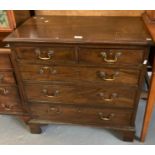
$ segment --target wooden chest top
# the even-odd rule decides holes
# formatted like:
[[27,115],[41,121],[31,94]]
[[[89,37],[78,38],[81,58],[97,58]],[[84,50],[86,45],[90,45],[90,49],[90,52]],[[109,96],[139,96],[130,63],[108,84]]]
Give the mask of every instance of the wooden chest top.
[[3,41],[12,42],[36,42],[69,43],[95,43],[120,44],[148,45],[152,43],[151,37],[147,31],[141,17],[94,17],[88,16],[90,17],[70,16],[37,16],[29,19],[12,33]]

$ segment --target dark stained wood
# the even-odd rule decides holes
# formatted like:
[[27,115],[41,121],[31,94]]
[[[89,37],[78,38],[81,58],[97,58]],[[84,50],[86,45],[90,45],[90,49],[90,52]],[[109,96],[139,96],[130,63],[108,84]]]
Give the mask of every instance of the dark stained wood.
[[151,43],[150,36],[147,32],[143,23],[142,19],[139,17],[94,17],[66,16],[38,16],[30,19],[25,22],[22,26],[17,29],[10,35],[4,41],[13,42],[50,42],[63,43],[61,42],[70,43],[107,43],[131,44],[146,44]]
[[[138,86],[140,73],[139,69],[134,69],[136,70],[126,68],[112,67],[111,66],[107,67],[77,67],[68,66],[70,67],[59,66],[43,65],[30,64],[26,64],[21,63],[20,62],[19,67],[22,77],[23,81],[46,82],[58,81],[67,82],[75,81],[82,82],[95,82],[99,84],[120,84],[125,85],[127,84],[133,86],[137,85]],[[112,80],[107,80],[110,79]]]
[[[101,126],[114,129],[118,129],[123,132],[124,140],[132,141],[134,137],[135,122],[135,118],[146,68],[149,48],[152,43],[152,39],[146,29],[140,17],[66,17],[62,16],[56,17],[43,16],[43,17],[38,16],[28,20],[5,39],[11,46],[12,51],[11,56],[11,60],[14,68],[23,107],[25,108],[31,118],[28,122],[30,128],[33,133],[41,133],[40,126],[45,122],[72,123],[86,125],[92,125]],[[34,124],[32,120],[37,120]]]
[[31,116],[29,115],[19,115],[18,118],[23,121],[24,121],[24,122],[27,126],[30,120],[31,120]]
[[16,84],[14,77],[14,76],[13,72],[9,71],[4,71],[6,72],[2,71],[4,72],[0,71],[0,85],[3,84]]
[[2,70],[7,69],[5,70],[9,69],[12,69],[12,67],[9,56],[8,54],[0,54],[0,70]]
[[[95,48],[92,47],[88,48],[83,47],[83,48],[80,49],[79,54],[79,63],[89,64],[93,65],[94,64],[102,64],[102,65],[111,63],[115,65],[115,64],[118,65],[118,64],[136,65],[142,64],[144,60],[144,54],[143,50],[135,50],[121,49],[117,49]],[[111,61],[115,61],[116,62],[111,62]]]
[[58,63],[62,64],[71,63],[71,64],[75,63],[75,53],[74,48],[70,47],[63,47],[57,46],[59,47],[53,46],[54,47],[50,46],[52,47],[35,47],[37,48],[32,47],[26,48],[22,47],[20,48],[16,48],[15,50],[17,53],[17,57],[18,61],[23,61],[25,60],[27,62],[39,63],[44,62],[42,63],[57,64]]
[[41,104],[31,104],[31,109],[33,117],[34,118],[45,120],[50,120],[54,122],[64,122],[68,123],[85,124],[95,125],[106,126],[113,126],[117,127],[122,126],[126,126],[130,124],[131,117],[132,113],[132,111],[125,111],[114,109],[110,109],[92,108],[88,107],[72,106],[61,106],[57,105]]
[[146,13],[150,20],[150,21],[154,22],[155,20],[155,11],[153,10],[147,10]]
[[109,89],[108,87],[103,85],[99,87],[99,86],[90,86],[82,85],[84,86],[78,85],[69,86],[67,85],[47,85],[43,84],[45,85],[26,85],[25,87],[26,93],[28,100],[28,102],[32,102],[36,101],[41,102],[54,103],[59,104],[57,103],[65,104],[86,105],[97,106],[95,105],[101,106],[122,107],[134,108],[134,101],[136,94],[136,90],[134,89],[133,88],[132,93],[129,88],[123,87],[115,87],[111,86]]
[[40,134],[42,131],[39,124],[28,123],[30,124],[28,124],[29,126],[30,132],[33,134]]
[[15,10],[13,11],[16,24],[16,27],[20,25],[25,21],[31,17],[31,11],[29,10]]
[[2,86],[0,86],[0,113],[13,114],[22,114],[23,112],[20,102],[20,101],[17,89],[16,87]]
[[24,113],[25,113],[21,104],[20,98],[17,85],[16,84],[16,78],[15,80],[14,72],[11,61],[10,62],[10,57],[11,51],[9,50],[2,49],[0,52],[0,114],[18,115],[24,115]]
[[5,47],[7,44],[4,42],[3,41],[4,38],[10,34],[9,32],[2,32],[4,33],[0,32],[0,49],[1,47]]
[[133,140],[135,137],[135,131],[124,131],[123,134],[123,140],[126,141],[133,141]]

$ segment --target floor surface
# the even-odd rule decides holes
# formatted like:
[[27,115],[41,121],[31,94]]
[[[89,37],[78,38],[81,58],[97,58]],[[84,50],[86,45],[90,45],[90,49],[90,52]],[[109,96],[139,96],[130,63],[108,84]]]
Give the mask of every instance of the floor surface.
[[[0,115],[0,144],[9,144],[16,145],[14,144],[21,145],[23,144],[28,145],[35,145],[33,144],[39,145],[37,144],[43,145],[47,144],[56,145],[89,145],[87,144],[94,145],[107,145],[105,144],[114,145],[137,145],[148,144],[152,145],[155,144],[155,113],[154,111],[151,123],[145,143],[143,143],[139,142],[138,138],[135,139],[133,143],[127,142],[122,141],[119,136],[119,134],[113,131],[105,129],[99,128],[81,126],[69,125],[51,125],[44,127],[43,128],[43,133],[41,134],[31,134],[23,122],[21,122],[18,118],[9,116],[6,116]],[[144,101],[140,101],[136,122],[136,137],[139,137],[144,113],[145,103]]]

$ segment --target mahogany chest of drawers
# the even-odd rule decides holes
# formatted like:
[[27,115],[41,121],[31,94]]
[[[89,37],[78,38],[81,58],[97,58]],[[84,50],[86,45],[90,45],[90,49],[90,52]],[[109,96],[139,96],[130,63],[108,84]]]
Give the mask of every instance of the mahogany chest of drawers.
[[[71,17],[59,16],[55,17],[45,16],[37,16],[28,20],[7,37],[5,41],[9,43],[11,48],[11,59],[14,69],[21,101],[19,105],[26,111],[25,113],[29,118],[27,122],[30,128],[32,133],[41,133],[40,127],[42,124],[57,123],[71,123],[85,125],[98,126],[122,131],[124,140],[132,141],[134,139],[135,127],[135,119],[146,68],[148,54],[151,43],[151,39],[140,17]],[[11,87],[15,83],[12,77],[12,72],[5,72],[6,77],[5,85],[9,84],[9,88],[14,90],[11,97],[13,99],[16,95],[16,89]],[[5,95],[5,89],[3,86],[1,90]],[[3,60],[1,65],[3,67]]]
[[14,70],[11,63],[10,58],[10,51],[6,50],[2,51],[0,51],[0,114],[4,114],[19,115],[23,115],[24,112],[23,111],[22,106],[20,102],[20,96],[19,98],[18,88],[16,82],[16,80],[14,76]]

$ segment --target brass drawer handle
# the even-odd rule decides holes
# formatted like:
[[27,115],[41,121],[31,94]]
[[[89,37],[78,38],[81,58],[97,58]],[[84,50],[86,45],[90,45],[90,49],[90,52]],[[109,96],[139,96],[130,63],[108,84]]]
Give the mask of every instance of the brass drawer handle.
[[48,110],[48,112],[56,113],[60,113],[60,109],[57,107],[50,107]]
[[120,52],[116,53],[113,59],[108,59],[107,53],[105,52],[101,52],[101,56],[102,56],[104,61],[108,63],[116,63],[118,61],[118,57],[122,55],[121,54]]
[[35,51],[37,55],[38,59],[42,60],[46,60],[44,61],[52,59],[52,54],[53,56],[54,51],[49,50],[47,54],[47,57],[43,57],[42,58],[40,49],[36,49],[36,51]]
[[114,81],[117,75],[118,77],[119,73],[120,72],[115,72],[114,74],[108,75],[107,73],[100,71],[97,72],[98,77],[99,77],[105,81]]
[[47,89],[43,89],[42,91],[45,96],[51,98],[58,96],[59,92],[60,94],[59,90],[57,90],[50,94],[49,93]]
[[3,108],[7,111],[10,111],[12,109],[13,105],[1,104],[2,108]]
[[109,114],[108,116],[103,116],[105,115],[101,112],[98,113],[101,120],[105,121],[109,121],[116,115],[113,113]]
[[52,67],[45,66],[43,67],[41,67],[39,71],[40,74],[42,74],[46,72],[47,71],[52,74],[56,74],[58,72],[56,70],[51,68]]
[[7,44],[3,47],[7,48],[10,48],[10,44]]
[[107,102],[111,102],[115,100],[113,99],[115,99],[119,96],[118,95],[117,93],[111,93],[113,94],[109,95],[109,98],[105,98],[104,96],[106,95],[103,93],[99,93],[99,96],[104,98],[102,99]]
[[10,92],[5,88],[0,88],[0,94],[2,95],[6,95]]

